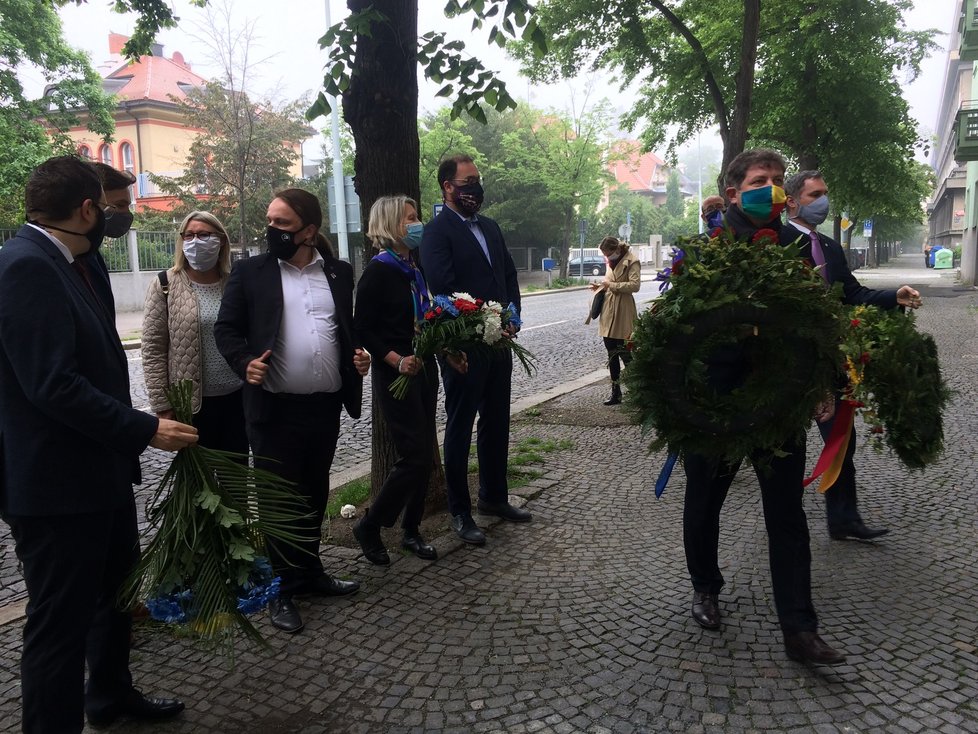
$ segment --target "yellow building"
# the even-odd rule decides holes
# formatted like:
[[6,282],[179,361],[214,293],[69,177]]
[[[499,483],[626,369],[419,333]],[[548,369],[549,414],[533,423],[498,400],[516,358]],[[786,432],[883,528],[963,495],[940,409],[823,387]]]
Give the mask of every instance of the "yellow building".
[[[207,80],[194,72],[179,51],[167,59],[160,44],[154,45],[152,56],[143,56],[136,62],[131,62],[122,57],[122,49],[129,37],[119,34],[109,33],[109,59],[99,66],[105,91],[116,96],[117,105],[113,114],[116,128],[114,141],[105,143],[82,125],[71,129],[68,134],[76,142],[78,154],[127,170],[137,176],[134,199],[137,212],[149,209],[169,211],[175,198],[164,194],[152,183],[148,174],[171,177],[182,175],[191,144],[201,130],[187,125],[179,104],[189,90],[205,84]],[[302,166],[301,154],[293,166],[292,175],[301,178]]]

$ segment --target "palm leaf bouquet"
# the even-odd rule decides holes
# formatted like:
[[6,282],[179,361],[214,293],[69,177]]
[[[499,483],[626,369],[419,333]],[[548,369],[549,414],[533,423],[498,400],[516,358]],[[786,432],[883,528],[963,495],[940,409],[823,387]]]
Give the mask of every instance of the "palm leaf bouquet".
[[[279,583],[265,554],[265,541],[294,544],[301,539],[294,532],[295,520],[309,512],[306,502],[294,492],[292,484],[271,473],[248,466],[247,456],[193,445],[178,451],[147,505],[147,517],[155,533],[123,590],[125,604],[144,601],[153,619],[181,627],[203,641],[220,642],[232,647],[236,630],[260,644],[264,640],[248,618],[278,596]],[[192,382],[186,379],[171,386],[166,393],[178,421],[192,423]]]
[[[508,327],[519,327],[522,323],[513,302],[505,307],[498,303],[474,298],[466,293],[455,293],[450,296],[438,295],[433,298],[430,306],[424,314],[413,344],[414,355],[422,359],[441,354],[456,354],[477,349],[508,349],[518,359],[528,375],[535,369],[535,357],[506,332]],[[390,390],[396,399],[403,399],[407,392],[411,377],[407,375],[400,375],[390,384]]]

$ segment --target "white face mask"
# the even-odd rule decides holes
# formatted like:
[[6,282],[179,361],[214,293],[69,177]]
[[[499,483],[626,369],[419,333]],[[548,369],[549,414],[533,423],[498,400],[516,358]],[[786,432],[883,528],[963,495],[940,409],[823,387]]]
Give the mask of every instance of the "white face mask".
[[183,242],[183,251],[190,267],[197,271],[208,271],[216,265],[221,247],[221,237],[215,236],[203,238],[196,238]]

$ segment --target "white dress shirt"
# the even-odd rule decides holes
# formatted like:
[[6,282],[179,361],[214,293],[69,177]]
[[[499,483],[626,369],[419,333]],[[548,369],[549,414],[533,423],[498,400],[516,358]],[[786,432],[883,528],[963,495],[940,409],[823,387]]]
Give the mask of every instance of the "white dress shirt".
[[340,356],[338,325],[332,293],[324,270],[322,256],[317,252],[312,262],[300,269],[283,260],[279,260],[283,300],[283,313],[278,335],[269,363],[269,369],[263,384],[264,388],[272,392],[303,394],[340,391],[342,384],[339,368]]

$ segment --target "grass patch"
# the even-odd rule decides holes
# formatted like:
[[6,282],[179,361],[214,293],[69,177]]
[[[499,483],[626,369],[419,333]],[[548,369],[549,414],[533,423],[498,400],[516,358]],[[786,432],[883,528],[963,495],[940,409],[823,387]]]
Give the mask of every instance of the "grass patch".
[[522,414],[527,417],[539,417],[542,413],[541,409],[536,407],[531,407],[523,411]]
[[[519,441],[510,449],[507,470],[507,481],[510,489],[524,486],[529,482],[542,476],[543,472],[533,466],[544,463],[548,454],[573,448],[573,442],[565,439],[557,440],[529,437]],[[478,461],[469,461],[468,470],[470,474],[478,472]],[[473,445],[470,449],[470,456],[475,456],[477,447]]]
[[591,281],[585,278],[580,277],[576,278],[554,278],[549,288],[552,289],[556,289],[579,286],[589,285]]
[[338,516],[341,507],[346,504],[358,506],[366,500],[370,494],[371,482],[369,477],[365,477],[346,484],[331,492],[331,497],[328,502],[326,510],[326,518],[333,518]]

